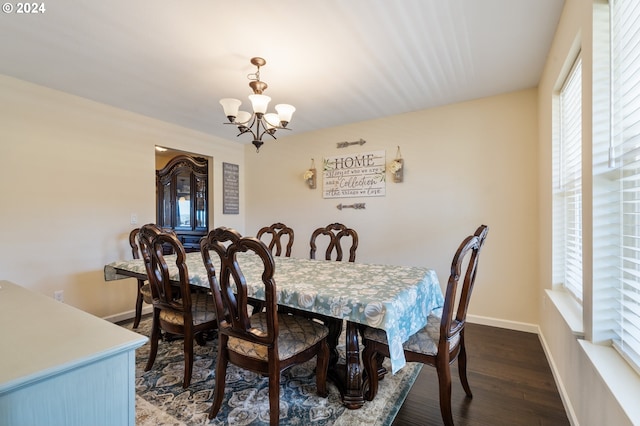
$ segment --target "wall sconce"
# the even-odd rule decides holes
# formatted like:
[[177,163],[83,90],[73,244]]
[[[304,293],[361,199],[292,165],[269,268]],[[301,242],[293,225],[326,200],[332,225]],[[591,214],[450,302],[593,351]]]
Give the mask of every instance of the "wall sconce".
[[310,189],[316,189],[316,174],[317,176],[314,159],[312,157],[311,161],[311,165],[309,169],[304,173],[303,177]]
[[397,150],[396,157],[389,165],[389,170],[392,174],[393,180],[395,183],[399,183],[403,182],[404,161],[401,156],[400,148],[398,145]]

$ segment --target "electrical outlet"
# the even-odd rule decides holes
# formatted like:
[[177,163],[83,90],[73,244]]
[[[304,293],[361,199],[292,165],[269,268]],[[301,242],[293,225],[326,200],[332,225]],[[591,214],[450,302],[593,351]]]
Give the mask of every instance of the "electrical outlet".
[[56,290],[58,291],[54,291],[54,299],[60,302],[64,302],[64,291],[62,290]]
[[139,222],[138,221],[137,213],[131,213],[130,218],[130,224],[135,225]]

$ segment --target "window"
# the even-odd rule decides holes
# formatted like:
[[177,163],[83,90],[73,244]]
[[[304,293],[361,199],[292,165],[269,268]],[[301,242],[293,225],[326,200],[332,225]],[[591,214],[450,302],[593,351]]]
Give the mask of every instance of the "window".
[[640,364],[640,3],[636,0],[611,0],[611,119],[610,164],[615,173],[614,177],[619,203],[618,280],[615,296],[614,311],[614,346],[638,368]]
[[573,66],[560,90],[557,107],[558,115],[554,152],[554,230],[554,283],[562,285],[581,302],[582,299],[582,169],[581,165],[582,157],[582,130],[581,108],[582,98],[581,58],[578,58]]

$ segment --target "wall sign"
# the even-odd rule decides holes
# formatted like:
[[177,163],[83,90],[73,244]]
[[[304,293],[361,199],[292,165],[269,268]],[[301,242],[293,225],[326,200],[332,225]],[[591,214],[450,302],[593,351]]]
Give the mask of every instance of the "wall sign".
[[385,150],[352,154],[346,154],[339,156],[323,158],[323,198],[367,197],[384,196],[386,187],[385,176]]
[[223,170],[223,214],[239,214],[239,166],[240,165],[222,162]]

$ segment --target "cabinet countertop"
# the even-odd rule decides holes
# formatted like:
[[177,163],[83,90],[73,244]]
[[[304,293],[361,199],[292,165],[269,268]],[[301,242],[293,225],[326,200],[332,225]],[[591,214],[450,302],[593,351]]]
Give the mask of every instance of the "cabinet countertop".
[[119,353],[133,350],[141,346],[147,341],[147,337],[131,331],[73,307],[57,301],[38,292],[27,289],[8,281],[0,281],[0,371],[0,395],[13,389],[60,373]]

